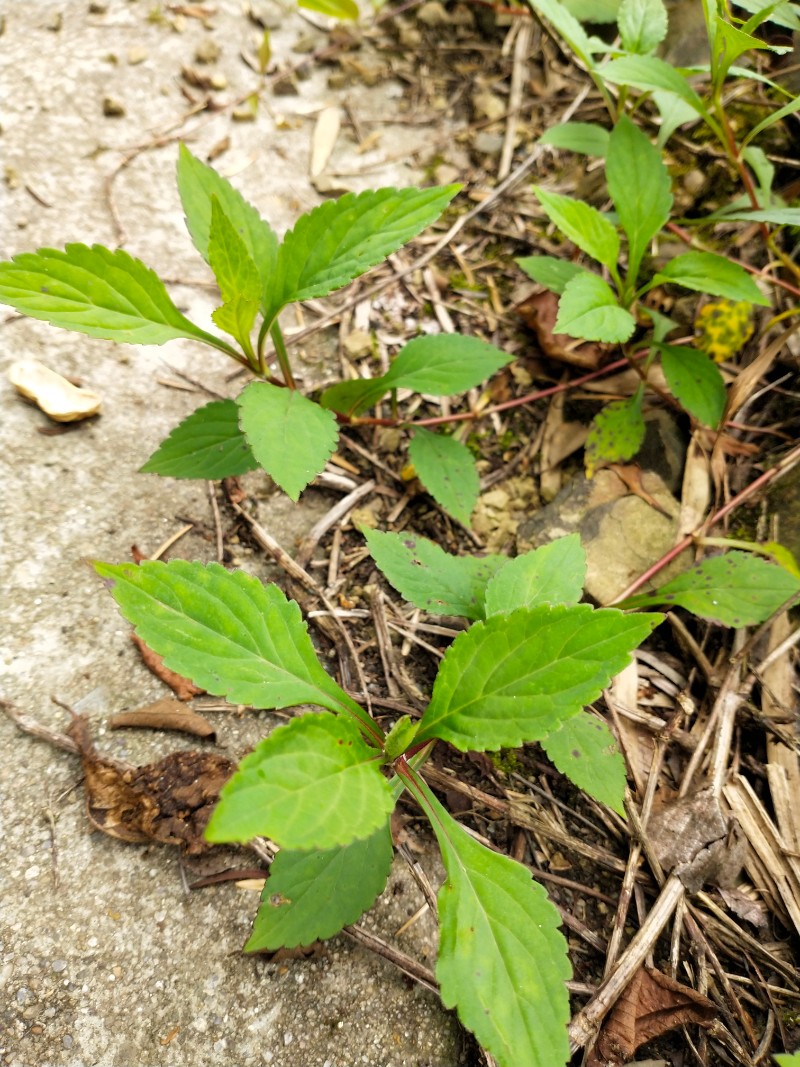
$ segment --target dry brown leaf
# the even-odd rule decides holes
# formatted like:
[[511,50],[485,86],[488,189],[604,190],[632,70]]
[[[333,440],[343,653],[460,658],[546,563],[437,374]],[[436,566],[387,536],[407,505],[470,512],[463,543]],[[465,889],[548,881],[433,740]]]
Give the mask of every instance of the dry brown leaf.
[[143,661],[150,671],[163,681],[173,690],[180,701],[186,701],[205,692],[196,686],[189,680],[165,667],[162,658],[151,650],[135,633],[131,636],[139,651]]
[[706,997],[651,967],[642,967],[634,976],[600,1030],[597,1041],[587,1061],[587,1067],[616,1067],[629,1061],[639,1047],[677,1027],[692,1024],[707,1027],[717,1019],[718,1011],[714,1003]]
[[681,503],[678,529],[676,535],[678,540],[697,529],[706,516],[711,498],[710,466],[707,454],[701,447],[695,435],[693,435],[688,447],[682,484]]
[[652,816],[648,824],[648,832],[656,855],[667,872],[676,872],[689,893],[696,893],[706,884],[729,886],[735,885],[747,854],[747,844],[736,822],[724,814],[719,800],[709,788],[669,804]]
[[671,520],[672,516],[643,485],[641,468],[636,464],[618,464],[612,463],[607,466],[622,480],[630,492],[643,500],[649,505]]
[[84,772],[88,817],[94,827],[113,837],[130,842],[154,841],[181,846],[188,855],[198,855],[212,847],[203,837],[203,832],[223,786],[235,769],[235,763],[219,754],[190,751],[174,753],[155,763],[138,768],[97,754],[84,716],[74,715],[67,732],[79,748]]
[[119,713],[109,718],[108,725],[113,729],[128,727],[149,729],[181,731],[204,739],[215,740],[216,736],[214,728],[208,720],[195,712],[180,701],[170,698],[164,698],[137,710]]
[[341,113],[339,107],[326,107],[321,110],[316,122],[312,137],[311,157],[309,174],[312,181],[321,175],[327,165],[332,153],[341,128]]
[[604,352],[603,346],[593,342],[581,342],[566,335],[553,333],[558,311],[558,296],[551,292],[546,291],[530,296],[514,307],[526,326],[535,332],[542,351],[551,358],[588,370],[598,369]]

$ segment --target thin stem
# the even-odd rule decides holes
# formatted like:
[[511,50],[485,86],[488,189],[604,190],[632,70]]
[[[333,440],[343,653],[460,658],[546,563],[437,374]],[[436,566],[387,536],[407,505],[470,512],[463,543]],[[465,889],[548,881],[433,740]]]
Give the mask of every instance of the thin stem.
[[270,333],[275,349],[276,356],[287,387],[291,389],[297,389],[297,385],[292,373],[286,346],[280,326],[276,318],[271,326]]

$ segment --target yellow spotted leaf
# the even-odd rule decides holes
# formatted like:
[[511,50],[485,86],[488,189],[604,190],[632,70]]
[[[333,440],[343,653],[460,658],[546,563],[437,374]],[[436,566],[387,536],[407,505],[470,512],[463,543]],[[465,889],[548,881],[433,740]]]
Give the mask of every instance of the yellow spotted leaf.
[[723,362],[734,357],[742,348],[753,333],[752,306],[749,302],[720,298],[704,305],[698,312],[695,319],[695,341],[696,347],[707,353],[715,362]]

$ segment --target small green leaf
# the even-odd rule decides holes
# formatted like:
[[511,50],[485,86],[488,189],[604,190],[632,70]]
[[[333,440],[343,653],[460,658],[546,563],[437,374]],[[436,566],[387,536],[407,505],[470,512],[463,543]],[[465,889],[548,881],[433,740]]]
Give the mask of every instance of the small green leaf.
[[384,744],[384,750],[387,760],[394,760],[406,751],[413,741],[416,734],[417,724],[409,715],[404,715],[395,723],[387,735]]
[[576,245],[589,255],[613,271],[617,269],[620,247],[618,234],[612,223],[596,209],[583,201],[548,191],[539,186],[533,186],[534,192],[551,221]]
[[669,389],[685,410],[705,426],[717,428],[724,412],[726,401],[726,391],[723,377],[714,362],[703,352],[691,347],[660,344],[658,348],[661,354],[662,367]]
[[188,229],[194,245],[208,263],[212,218],[212,199],[216,198],[223,213],[244,242],[250,257],[257,267],[260,279],[262,297],[276,281],[275,277],[278,243],[277,237],[269,225],[229,182],[216,171],[196,158],[185,145],[181,143],[177,172],[179,193],[184,210]]
[[778,1067],[800,1067],[800,1050],[799,1050],[791,1054],[775,1054],[773,1057]]
[[555,333],[563,333],[575,338],[610,343],[621,343],[629,339],[635,330],[636,322],[632,315],[618,304],[616,296],[608,284],[596,274],[583,271],[568,282],[560,298],[557,319],[553,329]]
[[625,601],[625,608],[647,607],[654,605],[680,606],[700,617],[734,627],[760,624],[800,589],[800,579],[781,566],[747,552],[731,551],[723,555],[707,558],[650,594],[633,597]]
[[302,851],[280,850],[272,863],[252,932],[245,946],[246,953],[309,944],[332,937],[345,926],[355,922],[374,902],[385,887],[392,864],[393,853],[390,829],[388,822],[368,837],[326,850]]
[[440,941],[436,973],[443,1003],[447,1008],[455,1007],[462,1022],[502,1067],[559,1067],[570,1059],[568,1038],[569,1000],[565,984],[571,974],[566,940],[558,929],[562,918],[544,890],[522,865],[477,843],[446,811],[422,781],[414,791],[435,829],[447,876],[438,893]]
[[765,209],[748,211],[736,211],[724,214],[724,221],[764,222],[776,225],[788,225],[800,227],[800,208],[773,207]]
[[137,633],[150,649],[162,656],[167,667],[187,677],[212,694],[226,697],[233,703],[260,708],[283,708],[309,703],[358,718],[375,738],[380,733],[373,722],[324,670],[318,660],[296,602],[288,600],[276,585],[265,585],[243,572],[228,572],[221,565],[172,560],[167,563],[150,561],[138,565],[95,563],[97,574],[111,582],[111,592],[125,618],[135,626]]
[[621,815],[625,814],[623,799],[626,786],[625,763],[609,727],[594,715],[582,710],[562,724],[559,729],[540,742],[553,764],[577,786],[598,801],[605,804]]
[[716,15],[715,20],[715,27],[714,46],[716,54],[714,67],[715,81],[718,86],[722,84],[731,67],[741,55],[751,50],[768,49],[767,43],[755,37],[728,22],[726,18]]
[[399,534],[361,528],[374,561],[387,579],[409,602],[430,613],[456,615],[471,619],[482,618],[484,611],[484,595],[487,583],[508,561],[504,556],[453,556],[428,539],[408,533]]
[[453,437],[417,428],[409,445],[409,456],[424,487],[445,510],[464,525],[469,526],[480,488],[478,475],[473,456],[467,447]]
[[563,293],[564,288],[575,276],[586,272],[584,268],[577,264],[568,260],[549,256],[531,256],[517,259],[517,263],[530,278],[547,289],[559,295]]
[[793,4],[788,2],[775,4],[774,0],[742,0],[737,6],[757,16],[756,25],[760,25],[762,21],[766,20],[790,29],[800,30],[800,20],[795,12]]
[[249,343],[249,337],[254,324],[259,304],[258,300],[242,296],[237,296],[211,313],[212,320],[218,328],[232,336],[244,347]]
[[287,849],[329,849],[368,837],[384,827],[395,803],[392,792],[380,769],[380,753],[364,741],[355,722],[325,712],[304,715],[276,729],[240,762],[238,769],[221,790],[220,799],[206,827],[205,836],[211,842],[246,842],[257,836],[266,836]]
[[594,610],[588,605],[542,606],[493,616],[458,636],[445,654],[434,684],[432,699],[419,724],[416,742],[440,737],[461,750],[493,750],[547,737],[571,716],[598,696],[611,678],[630,661],[630,653],[662,619],[645,616],[629,616],[613,609]]
[[645,437],[645,426],[641,408],[642,398],[641,392],[637,392],[630,400],[614,401],[606,405],[604,409],[595,416],[585,446],[585,464],[587,476],[591,478],[597,469],[608,463],[624,461],[632,458],[639,450]]
[[[622,115],[611,133],[606,168],[608,190],[629,243],[628,272],[628,284],[633,283],[638,275],[642,259],[652,239],[668,221],[673,201],[670,176],[660,151],[652,145],[647,137],[627,116]],[[659,7],[661,0],[655,0]]]
[[260,293],[260,282],[257,268],[249,254],[245,242],[225,213],[216,195],[212,194],[211,201],[211,220],[208,247],[209,264],[212,269],[224,301],[228,302],[238,296],[245,297],[257,301]]
[[[575,15],[570,12],[569,5],[555,0],[530,0],[530,5],[538,15],[544,16],[590,71],[595,67],[592,57],[592,53],[601,53],[607,50],[607,46],[599,38],[588,36]],[[604,3],[592,2],[591,8],[593,15],[603,10]]]
[[162,344],[174,338],[187,337],[217,344],[217,340],[193,324],[181,314],[170,299],[162,282],[152,270],[123,250],[112,251],[99,245],[68,244],[64,251],[43,248],[34,253],[24,253],[0,264],[0,302],[8,304],[29,317],[46,321],[55,326],[103,339],[133,344]]
[[651,95],[661,117],[661,123],[656,143],[658,148],[662,149],[674,131],[678,128],[692,121],[698,121],[698,116],[695,108],[673,92],[664,90],[654,90]]
[[212,401],[212,402],[196,410],[174,429],[140,470],[145,473],[181,478],[216,480],[241,474],[256,469],[258,465],[238,424],[238,409],[234,400]]
[[358,6],[355,0],[298,0],[298,6],[316,12],[325,16],[343,20],[357,20],[360,14]]
[[336,420],[332,413],[292,389],[286,389],[264,382],[256,381],[247,386],[238,398],[240,424],[254,456],[258,462],[293,500],[297,501],[301,492],[322,470],[335,449],[338,433]]
[[628,53],[645,55],[650,53],[665,39],[667,32],[667,12],[661,0],[621,0],[617,22],[623,46]]
[[601,76],[612,83],[631,86],[645,90],[666,90],[672,92],[692,107],[696,113],[705,119],[709,117],[708,112],[702,100],[679,71],[668,63],[654,56],[626,56],[611,61],[598,69]]
[[567,122],[549,127],[539,139],[539,143],[585,155],[594,157],[605,158],[608,149],[609,135],[608,130],[596,124],[580,122]]
[[383,260],[437,219],[461,187],[452,185],[425,189],[408,188],[400,190],[389,188],[355,194],[349,193],[336,200],[329,200],[302,216],[285,236],[278,253],[277,279],[265,313],[269,321],[286,303],[326,295],[346,284]]
[[340,382],[326,389],[320,397],[320,403],[324,408],[350,415],[357,415],[362,413],[379,402],[388,391],[385,383],[384,376],[372,379],[357,379]]
[[464,392],[482,383],[497,371],[512,361],[514,357],[478,338],[464,335],[446,333],[415,338],[408,342],[396,356],[383,380],[386,388],[405,388],[434,396],[446,396]]
[[507,613],[521,607],[532,608],[542,604],[577,604],[581,599],[586,573],[586,556],[581,546],[579,534],[575,533],[558,539],[506,562],[488,583],[485,593],[485,613],[487,617],[500,613]]
[[[677,256],[668,262],[653,279],[654,284],[669,282],[692,290],[766,306],[771,302],[762,294],[753,278],[739,264],[721,256],[705,252],[690,252]],[[758,213],[752,212],[747,215],[752,218]]]

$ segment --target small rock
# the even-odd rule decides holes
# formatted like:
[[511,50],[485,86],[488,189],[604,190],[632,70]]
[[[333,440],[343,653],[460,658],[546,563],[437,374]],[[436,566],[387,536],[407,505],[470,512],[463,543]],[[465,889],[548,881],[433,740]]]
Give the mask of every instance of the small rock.
[[429,27],[434,27],[444,25],[449,23],[449,16],[443,4],[438,0],[427,0],[427,2],[421,5],[417,11],[417,17],[418,21]]
[[493,133],[486,131],[480,131],[475,137],[473,142],[474,148],[478,153],[491,156],[498,155],[502,149],[504,139],[502,135]]
[[125,108],[121,101],[116,98],[107,95],[103,100],[103,114],[107,117],[121,117],[125,115]]
[[89,14],[95,14],[99,15],[106,14],[108,10],[108,3],[104,0],[90,0],[88,7]]
[[70,422],[84,419],[100,413],[101,398],[91,390],[79,388],[73,385],[66,379],[38,361],[33,360],[14,362],[8,370],[8,378],[17,391],[27,398],[33,400],[42,411],[56,422]]
[[128,49],[127,54],[127,63],[130,65],[137,65],[143,62],[147,59],[148,54],[146,49],[140,46],[135,46]]
[[348,335],[344,341],[343,346],[348,356],[356,359],[370,355],[372,351],[372,338],[369,332],[361,329],[355,329]]
[[210,64],[214,63],[218,60],[221,53],[220,47],[214,39],[210,38],[205,38],[195,51],[195,58],[198,63],[205,64]]
[[58,32],[62,29],[63,21],[63,13],[59,11],[57,12],[53,12],[49,17],[46,23],[46,28],[52,32]]

